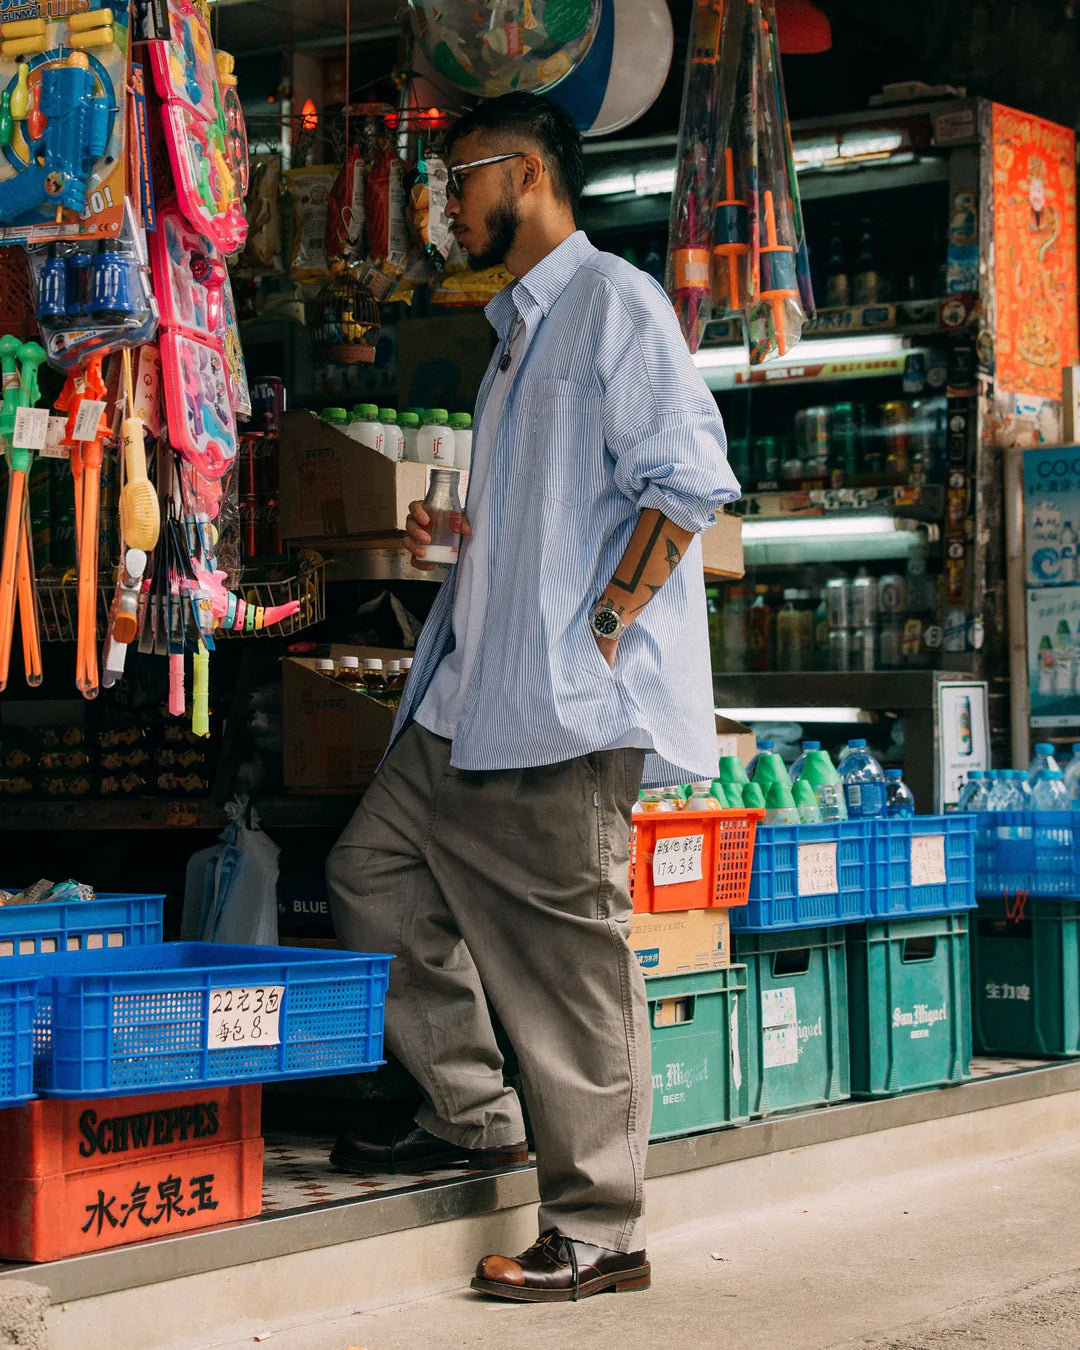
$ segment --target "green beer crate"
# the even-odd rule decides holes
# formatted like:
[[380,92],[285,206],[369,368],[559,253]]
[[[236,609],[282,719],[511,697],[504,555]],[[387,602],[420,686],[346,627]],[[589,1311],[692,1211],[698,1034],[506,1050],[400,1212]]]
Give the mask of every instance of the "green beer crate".
[[1006,901],[999,899],[982,899],[973,918],[975,924],[971,947],[974,1036],[975,1046],[984,1053],[1071,1057],[1080,1055],[1080,900]]
[[850,1067],[845,940],[842,928],[819,928],[790,931],[733,934],[736,959],[746,965],[749,1029],[748,1082],[751,1115],[758,1116],[827,1104],[850,1098]]
[[656,1139],[693,1133],[747,1122],[749,1118],[747,1067],[748,1031],[745,966],[733,966],[695,974],[648,978],[646,985],[651,1030],[653,1109],[650,1139]]
[[884,1097],[915,1089],[957,1084],[968,1079],[972,1045],[968,915],[955,913],[932,917],[874,921],[847,929],[847,954],[852,1096]]

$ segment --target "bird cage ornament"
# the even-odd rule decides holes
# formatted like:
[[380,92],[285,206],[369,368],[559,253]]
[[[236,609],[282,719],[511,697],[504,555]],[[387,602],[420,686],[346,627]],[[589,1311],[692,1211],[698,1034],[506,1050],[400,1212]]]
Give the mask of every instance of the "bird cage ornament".
[[309,327],[317,360],[342,364],[368,364],[373,363],[381,326],[381,319],[378,304],[347,271],[332,278],[311,304]]

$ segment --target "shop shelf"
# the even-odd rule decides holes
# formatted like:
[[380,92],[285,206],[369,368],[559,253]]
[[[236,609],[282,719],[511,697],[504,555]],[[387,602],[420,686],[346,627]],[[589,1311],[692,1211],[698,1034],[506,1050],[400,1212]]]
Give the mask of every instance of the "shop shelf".
[[35,904],[0,907],[0,957],[143,945],[162,941],[164,895],[143,894],[99,894],[91,901],[48,901]]
[[969,971],[969,922],[967,913],[873,921],[846,930],[852,1096],[881,1097],[916,1089],[964,1082],[969,1076],[972,1037]]
[[907,818],[887,818],[872,822],[870,903],[875,918],[972,910],[975,906],[974,818],[964,812],[944,815],[918,816]]
[[[635,913],[677,911],[711,907],[732,908],[747,904],[756,833],[764,812],[759,809],[715,811],[684,811],[634,815],[632,824],[630,848],[630,888]],[[657,873],[656,850],[661,849],[666,876]],[[677,880],[686,870],[700,874],[687,881]]]
[[7,971],[0,974],[0,1108],[7,1107],[29,1100],[33,1096],[34,1048],[33,1035],[36,1001],[36,979]]
[[976,812],[976,894],[981,898],[1023,893],[1036,898],[1080,896],[1080,811],[1030,811],[1026,812]]
[[653,1139],[682,1135],[748,1122],[750,1116],[747,1073],[748,1038],[746,967],[732,966],[725,969],[694,974],[650,978],[646,985],[651,1031],[653,1105],[651,1135]]
[[829,924],[857,922],[870,916],[871,841],[873,821],[849,821],[814,825],[763,826],[758,830],[747,907],[731,911],[732,930],[754,931],[816,927]]
[[749,1028],[748,1076],[750,1114],[756,1116],[828,1104],[850,1097],[850,1072],[845,937],[842,929],[815,928],[795,932],[739,933],[735,940],[735,959],[746,967]]
[[175,943],[8,959],[13,977],[30,976],[39,982],[34,1034],[35,1083],[42,1096],[116,1095],[186,1087],[276,1080],[365,1071],[382,1064],[384,1012],[390,956],[265,947]]
[[973,918],[971,956],[974,1038],[975,1048],[982,1053],[1070,1057],[1080,1055],[1080,899],[1009,901],[985,898]]

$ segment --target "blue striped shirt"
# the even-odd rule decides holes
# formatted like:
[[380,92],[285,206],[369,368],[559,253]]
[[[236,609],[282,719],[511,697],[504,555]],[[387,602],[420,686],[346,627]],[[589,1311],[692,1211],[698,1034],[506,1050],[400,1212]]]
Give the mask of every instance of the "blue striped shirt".
[[[504,345],[519,313],[529,336],[527,349],[494,432],[490,473],[488,591],[483,633],[453,741],[451,764],[463,770],[503,770],[555,763],[603,749],[645,729],[656,752],[647,755],[643,782],[649,786],[713,777],[716,764],[712,685],[700,543],[695,538],[678,567],[621,638],[614,669],[609,668],[590,630],[589,611],[617,570],[642,510],[654,507],[683,529],[699,533],[714,522],[716,509],[740,494],[727,460],[725,432],[712,396],[695,368],[666,294],[651,278],[621,259],[599,251],[578,231],[492,301],[485,311],[500,340],[478,395],[475,420],[480,425]],[[393,733],[395,737],[413,720],[440,663],[453,647],[453,581],[442,585],[419,639]]]

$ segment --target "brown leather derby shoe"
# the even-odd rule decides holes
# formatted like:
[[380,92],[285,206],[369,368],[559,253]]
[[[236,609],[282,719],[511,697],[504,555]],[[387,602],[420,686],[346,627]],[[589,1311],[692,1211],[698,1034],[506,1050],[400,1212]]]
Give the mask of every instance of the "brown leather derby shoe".
[[644,1250],[624,1253],[568,1239],[555,1228],[543,1233],[532,1246],[514,1259],[491,1254],[480,1261],[471,1284],[472,1290],[514,1300],[538,1302],[574,1301],[608,1289],[617,1292],[648,1289],[651,1282],[651,1269]]
[[400,1127],[388,1141],[376,1142],[352,1133],[339,1135],[328,1158],[336,1169],[357,1173],[380,1171],[395,1173],[399,1171],[416,1171],[439,1167],[460,1165],[479,1170],[495,1170],[528,1162],[528,1147],[525,1141],[516,1144],[491,1148],[469,1149],[442,1140],[413,1123],[410,1127]]

